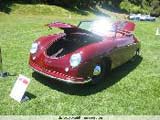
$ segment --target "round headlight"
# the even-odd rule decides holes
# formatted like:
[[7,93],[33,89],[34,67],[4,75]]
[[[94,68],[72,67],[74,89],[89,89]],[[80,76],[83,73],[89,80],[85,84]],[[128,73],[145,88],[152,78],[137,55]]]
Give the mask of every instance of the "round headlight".
[[70,64],[73,68],[78,66],[79,65],[81,61],[81,57],[80,53],[76,53],[78,54],[73,54],[70,59]]
[[31,54],[35,54],[37,52],[38,48],[38,43],[32,43],[32,45],[30,51]]

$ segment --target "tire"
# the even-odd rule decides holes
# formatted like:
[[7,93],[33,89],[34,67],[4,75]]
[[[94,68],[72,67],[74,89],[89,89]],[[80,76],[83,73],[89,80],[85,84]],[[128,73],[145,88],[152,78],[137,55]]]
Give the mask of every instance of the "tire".
[[133,62],[135,61],[138,56],[140,56],[140,51],[141,50],[137,49],[134,54],[134,55],[130,61]]
[[140,54],[140,50],[138,48],[135,52],[135,55],[133,56],[139,56]]
[[[91,83],[91,85],[94,85],[99,83],[104,80],[104,79],[106,75],[106,71],[107,69],[106,68],[107,66],[104,60],[100,61],[102,62],[97,63],[93,69],[95,69],[97,68],[95,67],[99,68],[100,66],[101,71],[100,74],[96,75],[94,75],[94,70],[93,71],[93,75]],[[98,67],[97,67],[97,66],[98,66]]]

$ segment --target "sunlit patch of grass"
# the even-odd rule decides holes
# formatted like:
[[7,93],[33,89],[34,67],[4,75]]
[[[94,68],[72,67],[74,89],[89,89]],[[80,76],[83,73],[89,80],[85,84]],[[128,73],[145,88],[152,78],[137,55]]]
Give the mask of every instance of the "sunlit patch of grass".
[[31,15],[46,15],[65,17],[71,17],[72,19],[72,15],[74,17],[81,17],[81,15],[93,15],[92,13],[85,11],[87,13],[85,14],[81,11],[79,11],[73,8],[72,10],[71,8],[65,9],[65,8],[53,5],[49,6],[51,5],[37,4],[33,5],[27,4],[14,4],[10,7],[12,14]]

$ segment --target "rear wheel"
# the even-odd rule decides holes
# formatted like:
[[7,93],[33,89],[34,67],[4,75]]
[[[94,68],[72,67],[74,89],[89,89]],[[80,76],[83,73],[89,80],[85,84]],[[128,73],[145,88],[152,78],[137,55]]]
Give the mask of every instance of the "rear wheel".
[[134,55],[130,61],[133,62],[136,60],[137,56],[140,56],[140,50],[138,48],[134,53]]
[[135,52],[135,55],[133,56],[139,56],[140,54],[140,50],[138,48]]

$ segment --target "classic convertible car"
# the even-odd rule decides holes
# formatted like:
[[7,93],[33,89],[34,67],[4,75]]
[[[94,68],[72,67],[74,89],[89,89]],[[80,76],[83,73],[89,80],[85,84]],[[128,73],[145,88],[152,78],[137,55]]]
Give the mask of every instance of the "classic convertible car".
[[110,20],[106,19],[97,19],[99,20],[87,21],[81,21],[78,26],[73,25],[60,22],[54,22],[47,25],[50,28],[59,28],[65,31],[63,33],[55,34],[41,37],[34,42],[30,50],[30,55],[29,64],[32,69],[37,72],[46,76],[62,81],[78,84],[82,84],[90,82],[92,83],[96,83],[102,79],[108,74],[108,71],[121,65],[131,59],[135,56],[139,54],[140,48],[140,43],[137,39],[133,34],[134,28],[135,28],[135,24],[129,21],[116,21],[114,22]]

